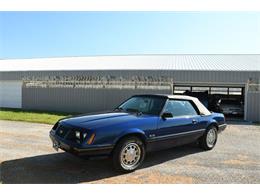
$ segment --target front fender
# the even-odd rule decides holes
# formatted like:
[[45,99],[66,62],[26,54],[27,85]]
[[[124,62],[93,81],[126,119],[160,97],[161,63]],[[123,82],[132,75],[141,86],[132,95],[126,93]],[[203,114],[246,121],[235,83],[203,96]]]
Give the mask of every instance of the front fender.
[[132,129],[125,130],[120,133],[116,138],[113,143],[114,144],[115,144],[121,139],[126,136],[131,135],[136,135],[140,136],[143,141],[146,141],[147,138],[143,130],[142,130],[135,128],[130,128]]

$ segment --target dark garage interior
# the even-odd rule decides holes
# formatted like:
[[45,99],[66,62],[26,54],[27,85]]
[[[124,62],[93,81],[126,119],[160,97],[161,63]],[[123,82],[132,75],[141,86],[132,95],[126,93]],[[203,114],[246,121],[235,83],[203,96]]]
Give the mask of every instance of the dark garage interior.
[[244,118],[244,102],[245,92],[244,94],[245,89],[244,87],[232,86],[214,86],[184,85],[174,85],[173,90],[174,94],[178,95],[183,94],[191,96],[196,97],[211,111],[216,112],[220,112],[224,114],[227,118],[227,119],[232,120],[238,119],[240,120]]

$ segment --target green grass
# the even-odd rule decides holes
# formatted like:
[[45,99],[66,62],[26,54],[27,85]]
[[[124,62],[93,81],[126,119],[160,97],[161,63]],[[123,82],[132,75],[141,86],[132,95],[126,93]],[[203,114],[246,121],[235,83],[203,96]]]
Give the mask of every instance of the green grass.
[[15,109],[0,108],[0,120],[1,120],[22,121],[38,123],[51,124],[55,124],[59,119],[70,116],[72,115],[69,113],[52,112],[40,111],[27,110]]

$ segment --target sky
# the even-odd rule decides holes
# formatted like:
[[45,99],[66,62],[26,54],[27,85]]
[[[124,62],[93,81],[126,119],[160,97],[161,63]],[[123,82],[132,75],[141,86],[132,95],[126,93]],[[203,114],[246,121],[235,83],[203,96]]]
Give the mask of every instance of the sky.
[[0,59],[32,58],[51,57],[80,56],[113,55],[158,54],[260,54],[260,12],[0,12]]

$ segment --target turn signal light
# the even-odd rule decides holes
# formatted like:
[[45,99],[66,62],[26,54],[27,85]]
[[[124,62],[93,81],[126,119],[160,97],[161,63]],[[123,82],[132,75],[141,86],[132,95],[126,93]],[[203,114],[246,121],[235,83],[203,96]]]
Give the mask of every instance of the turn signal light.
[[94,140],[95,136],[94,132],[90,137],[87,142],[87,144],[92,144]]

